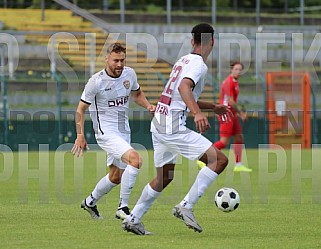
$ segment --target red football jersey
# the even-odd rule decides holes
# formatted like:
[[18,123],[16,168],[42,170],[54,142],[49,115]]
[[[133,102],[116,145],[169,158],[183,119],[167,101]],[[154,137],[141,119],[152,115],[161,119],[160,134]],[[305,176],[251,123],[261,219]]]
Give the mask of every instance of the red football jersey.
[[[239,93],[239,88],[238,81],[231,76],[233,75],[229,75],[222,83],[221,87],[220,98],[220,104],[228,105],[228,101],[230,97],[232,97],[236,104],[237,102],[237,101]],[[234,112],[236,111],[234,110],[233,110]]]

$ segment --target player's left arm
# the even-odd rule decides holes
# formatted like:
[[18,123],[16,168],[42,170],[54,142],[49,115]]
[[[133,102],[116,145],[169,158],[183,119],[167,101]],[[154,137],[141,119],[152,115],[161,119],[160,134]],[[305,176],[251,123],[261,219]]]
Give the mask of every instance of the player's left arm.
[[203,101],[197,101],[197,103],[198,105],[201,110],[213,110],[216,105],[214,103]]
[[[233,114],[229,106],[219,104],[215,104],[210,102],[201,101],[198,101],[197,103],[200,109],[205,110],[211,110],[215,112],[216,114],[220,115],[224,115],[228,114],[228,117],[233,117]],[[227,117],[227,122],[228,120],[228,118]]]
[[181,96],[182,100],[183,100],[193,116],[194,116],[194,121],[196,125],[196,129],[201,133],[206,132],[210,127],[210,125],[207,118],[202,112],[194,98],[191,88],[195,85],[193,81],[189,78],[183,78],[178,88],[178,90]]
[[141,89],[137,89],[139,90],[133,91],[131,92],[131,96],[135,102],[136,103],[141,106],[145,108],[151,112],[152,113],[154,113],[156,108],[154,104],[153,106],[147,99],[144,93]]

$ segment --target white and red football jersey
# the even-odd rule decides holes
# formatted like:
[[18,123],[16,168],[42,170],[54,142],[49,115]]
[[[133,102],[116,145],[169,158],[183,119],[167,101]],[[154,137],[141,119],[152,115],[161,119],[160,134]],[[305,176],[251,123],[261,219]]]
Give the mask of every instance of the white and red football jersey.
[[98,72],[89,79],[85,87],[80,100],[90,105],[89,110],[93,125],[94,130],[96,134],[100,133],[103,134],[109,131],[126,132],[130,133],[130,130],[128,120],[128,115],[129,99],[131,91],[135,91],[141,89],[137,81],[137,75],[133,69],[125,66],[121,75],[116,78],[108,75],[105,69]]
[[158,102],[153,120],[151,126],[151,131],[157,133],[163,133],[170,134],[185,130],[186,118],[188,115],[189,111],[178,90],[179,85],[184,78],[188,78],[194,82],[194,86],[192,90],[195,101],[197,101],[205,85],[205,79],[208,68],[200,55],[191,53],[180,58],[175,64],[171,72],[170,77],[166,85]]

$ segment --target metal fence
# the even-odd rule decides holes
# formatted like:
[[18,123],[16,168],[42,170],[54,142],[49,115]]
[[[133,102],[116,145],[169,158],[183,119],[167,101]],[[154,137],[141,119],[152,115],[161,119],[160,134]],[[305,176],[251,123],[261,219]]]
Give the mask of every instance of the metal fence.
[[[61,144],[66,136],[62,131],[62,121],[67,120],[72,123],[65,114],[75,109],[75,104],[79,101],[80,87],[74,94],[67,86],[67,90],[61,89],[73,81],[79,86],[80,81],[85,82],[87,78],[97,70],[95,66],[96,54],[87,54],[89,59],[83,71],[74,72],[74,78],[57,70],[57,64],[60,57],[59,51],[55,49],[57,33],[35,32],[21,32],[4,30],[0,33],[1,77],[2,121],[3,143],[8,143],[13,139],[10,133],[14,127],[11,123],[9,112],[15,111],[14,115],[21,113],[25,121],[31,121],[41,118],[42,113],[47,117],[53,117],[57,122],[57,141]],[[316,27],[306,27],[300,30],[295,27],[281,27],[263,26],[258,28],[254,34],[246,35],[233,29],[225,28],[218,28],[215,39],[216,44],[209,65],[211,76],[209,82],[218,84],[229,72],[229,63],[233,60],[241,60],[245,65],[245,73],[240,81],[249,91],[242,91],[243,99],[250,104],[255,101],[260,106],[249,110],[262,111],[267,109],[263,106],[266,102],[264,98],[264,73],[270,71],[311,71],[312,81],[312,99],[314,113],[321,109],[320,94],[321,35]],[[179,53],[188,53],[190,49],[190,34],[187,26],[186,32],[172,33],[174,41],[170,41],[162,47],[156,47],[160,50],[164,48],[168,49],[168,54],[163,58],[169,58],[174,55],[174,59],[178,59]],[[27,63],[31,63],[35,56],[41,57],[49,63],[45,72],[41,71],[38,75],[37,67],[30,71],[19,71],[19,60],[23,59],[27,52],[33,54],[26,57]],[[17,81],[23,79],[30,84],[42,81],[47,83],[45,90],[33,90],[23,89],[19,96],[19,91],[13,90],[8,99],[7,86],[14,86]],[[25,43],[25,35],[36,34],[41,35],[46,34],[51,36],[48,43],[44,45],[31,45]],[[15,97],[20,102],[29,92],[31,97],[26,101],[28,113],[22,111],[27,109],[22,105],[12,109],[13,103],[9,101]],[[69,33],[75,36],[88,36],[87,46],[90,51],[94,51],[95,42],[89,37],[94,37],[94,34],[78,33]],[[318,117],[316,112],[312,127],[315,137],[318,137]],[[40,104],[32,110],[30,100],[35,100]],[[158,46],[158,39],[164,39],[164,30],[159,37],[154,37]],[[177,45],[177,34],[182,39],[182,43]],[[74,102],[69,101],[71,96],[76,96]],[[159,78],[167,78],[157,71]],[[70,105],[63,105],[67,98]],[[142,33],[138,35],[142,38]]]

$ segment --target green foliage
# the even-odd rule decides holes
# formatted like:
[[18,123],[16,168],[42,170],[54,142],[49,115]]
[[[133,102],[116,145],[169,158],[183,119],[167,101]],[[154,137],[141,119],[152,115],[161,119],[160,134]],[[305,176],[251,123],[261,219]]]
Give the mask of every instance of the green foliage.
[[[125,4],[131,9],[144,7],[152,12],[156,12],[158,8],[165,9],[167,1],[163,0],[126,0]],[[190,10],[194,8],[202,9],[206,9],[211,6],[213,0],[178,0],[174,1],[172,0],[172,7],[174,8],[185,9]],[[300,7],[300,0],[293,1],[289,0],[260,0],[261,8],[272,9],[284,9],[286,5],[290,8]],[[233,8],[236,3],[237,8],[250,8],[252,9],[256,7],[256,0],[217,0],[217,6],[220,8]],[[26,8],[24,7],[40,8],[41,0],[21,0],[15,1],[11,0],[7,0],[8,7],[15,8]],[[79,6],[83,8],[94,9],[101,9],[103,5],[104,0],[94,1],[80,0],[75,1],[70,2],[76,2]],[[119,0],[107,0],[109,8],[114,9],[119,9]],[[305,6],[320,6],[320,0],[305,0]],[[57,4],[52,1],[46,1],[45,4],[47,8],[57,7]]]
[[146,7],[146,11],[149,13],[160,13],[164,10],[163,7],[159,6],[154,5],[156,4],[148,4]]

